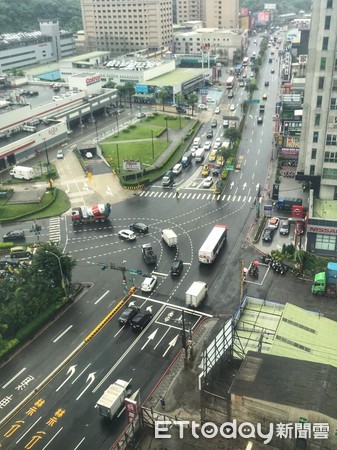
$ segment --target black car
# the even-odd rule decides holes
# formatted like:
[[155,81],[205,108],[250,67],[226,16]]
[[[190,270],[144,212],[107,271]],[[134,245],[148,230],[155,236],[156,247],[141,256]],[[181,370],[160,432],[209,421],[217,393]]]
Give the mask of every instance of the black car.
[[172,276],[178,276],[182,273],[183,267],[183,261],[179,259],[177,259],[172,262],[171,269],[170,271]]
[[213,128],[217,127],[217,121],[215,118],[211,123],[211,127]]
[[273,70],[272,68],[271,73],[274,74],[275,72],[274,68]]
[[151,320],[153,316],[151,312],[145,311],[141,312],[141,311],[137,313],[137,314],[131,321],[130,323],[134,331],[142,331]]
[[207,135],[206,135],[209,139],[213,137],[213,130],[211,129],[207,131]]
[[135,306],[130,306],[125,310],[119,318],[118,320],[120,325],[125,325],[131,322],[132,319],[136,316],[140,309]]
[[3,240],[4,242],[21,241],[25,240],[25,232],[22,230],[12,230],[14,231],[10,231],[4,235],[3,236]]
[[272,242],[274,235],[274,229],[268,228],[266,228],[263,233],[262,238],[263,241],[266,242]]
[[268,87],[269,85],[269,81],[265,81],[264,84],[264,86]]
[[130,230],[131,230],[137,233],[144,233],[142,234],[148,233],[148,226],[146,224],[139,222],[135,223],[134,223],[129,226]]

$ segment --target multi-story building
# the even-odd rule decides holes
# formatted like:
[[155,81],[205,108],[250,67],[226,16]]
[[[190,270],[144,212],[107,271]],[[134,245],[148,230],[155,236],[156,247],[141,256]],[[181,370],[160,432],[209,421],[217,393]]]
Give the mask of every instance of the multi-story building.
[[172,42],[172,0],[81,0],[81,6],[86,46],[87,51],[108,51],[113,55],[121,55],[136,51],[144,48],[155,51],[164,49],[170,46]]
[[9,33],[0,35],[0,73],[10,69],[18,69],[38,64],[43,64],[65,58],[75,54],[75,41],[72,33],[59,30],[59,24],[57,20],[41,20],[39,23],[41,31],[29,32]]
[[337,16],[336,12],[337,0],[313,0],[312,9],[312,17],[309,43],[308,58],[306,68],[306,80],[303,107],[303,120],[298,171],[305,176],[320,177],[319,198],[327,200],[337,200]]
[[207,28],[238,28],[239,20],[239,0],[173,0],[173,20],[177,25],[187,21],[202,20]]

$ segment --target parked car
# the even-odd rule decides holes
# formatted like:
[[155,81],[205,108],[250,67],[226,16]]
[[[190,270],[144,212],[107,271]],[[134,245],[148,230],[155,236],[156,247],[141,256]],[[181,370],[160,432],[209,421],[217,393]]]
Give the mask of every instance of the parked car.
[[4,235],[3,236],[3,241],[6,242],[21,241],[25,240],[25,232],[22,230],[13,230],[8,232]]
[[146,117],[146,114],[143,112],[138,112],[136,116],[137,119],[140,119]]
[[267,95],[268,94],[264,93],[262,98],[264,99],[262,100],[267,100]]
[[274,229],[268,228],[266,228],[263,233],[262,236],[262,241],[267,242],[272,242],[274,235]]
[[202,177],[207,177],[209,175],[210,171],[208,164],[206,164],[202,167],[202,171],[201,173]]
[[200,110],[207,110],[207,108],[208,110],[207,105],[203,104],[199,104],[198,107]]
[[124,240],[126,240],[131,241],[136,239],[136,236],[134,232],[130,230],[126,229],[125,229],[118,231],[118,236]]
[[119,318],[118,321],[120,325],[125,325],[129,324],[134,317],[138,314],[139,310],[140,309],[135,306],[131,306],[126,309],[125,310]]
[[142,283],[141,286],[141,291],[144,292],[152,292],[157,283],[157,277],[153,275],[150,277],[146,277]]
[[236,108],[234,104],[231,104],[229,109],[231,110],[229,111],[235,111]]
[[220,114],[220,107],[219,106],[215,108],[214,113],[216,114]]
[[271,74],[274,74],[275,73],[275,69],[272,69],[271,72]]
[[213,179],[212,176],[209,176],[203,181],[203,185],[201,185],[205,188],[209,188],[211,187],[213,183]]
[[129,226],[130,230],[131,230],[136,233],[141,233],[143,234],[148,233],[148,226],[145,224],[141,222],[138,222],[134,223]]
[[183,267],[183,261],[179,259],[175,259],[172,263],[170,272],[172,276],[178,276],[182,273]]
[[279,232],[282,235],[288,235],[290,231],[290,222],[287,218],[287,220],[283,220],[280,227]]
[[280,219],[276,217],[271,217],[273,218],[269,219],[268,228],[275,229],[277,229],[279,227]]
[[182,170],[182,164],[180,163],[178,163],[173,167],[172,172],[176,175],[180,174]]
[[93,154],[92,153],[88,151],[88,152],[85,153],[85,157],[88,159],[92,159],[93,158]]
[[303,221],[297,221],[296,224],[296,234],[300,235],[304,234],[305,229]]
[[57,152],[57,159],[63,159],[64,157],[63,150],[61,149],[60,148]]
[[265,87],[268,87],[269,85],[269,81],[265,81],[264,84]]

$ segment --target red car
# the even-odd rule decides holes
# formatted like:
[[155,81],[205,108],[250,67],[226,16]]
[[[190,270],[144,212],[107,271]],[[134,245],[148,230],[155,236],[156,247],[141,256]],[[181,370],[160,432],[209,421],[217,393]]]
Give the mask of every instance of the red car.
[[296,232],[299,236],[300,235],[304,234],[305,229],[304,222],[300,221],[297,221],[296,224]]

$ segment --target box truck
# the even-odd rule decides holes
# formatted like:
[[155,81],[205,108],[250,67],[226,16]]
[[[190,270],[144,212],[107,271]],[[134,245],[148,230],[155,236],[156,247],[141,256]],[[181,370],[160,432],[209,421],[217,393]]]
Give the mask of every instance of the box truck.
[[186,293],[186,306],[189,307],[197,308],[200,304],[205,298],[207,294],[208,287],[206,283],[204,282],[198,281],[194,281]]
[[96,406],[98,409],[99,414],[112,420],[122,409],[125,403],[125,398],[131,393],[130,386],[130,382],[119,379],[107,389],[97,402]]
[[195,159],[196,163],[202,163],[204,159],[205,155],[205,152],[203,148],[198,148],[195,154]]
[[12,177],[17,179],[21,179],[30,180],[34,178],[34,169],[30,167],[20,166],[14,166],[9,172]]
[[178,238],[177,236],[172,229],[165,229],[161,231],[162,237],[162,238],[166,243],[169,247],[176,247],[178,242]]
[[314,278],[314,282],[311,288],[312,293],[318,295],[325,295],[329,297],[337,298],[337,263],[332,262],[328,262],[327,267],[325,272],[321,272],[316,274]]

